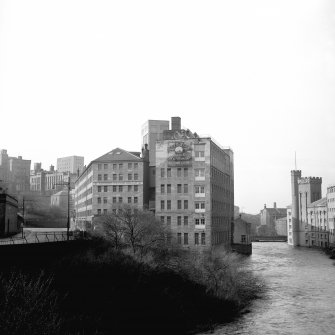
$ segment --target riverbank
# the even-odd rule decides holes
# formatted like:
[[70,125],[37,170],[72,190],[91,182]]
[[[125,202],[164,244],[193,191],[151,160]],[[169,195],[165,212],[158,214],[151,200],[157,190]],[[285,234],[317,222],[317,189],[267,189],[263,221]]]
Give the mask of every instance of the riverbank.
[[[41,319],[31,306],[42,308],[44,329],[49,329],[48,334],[170,334],[188,334],[211,328],[215,325],[230,321],[251,301],[259,296],[260,288],[252,274],[236,266],[236,258],[230,255],[212,256],[203,259],[179,253],[165,254],[154,253],[141,260],[135,258],[126,252],[115,251],[109,244],[98,241],[75,241],[68,243],[64,243],[11,246],[5,246],[2,255],[1,283],[3,288],[11,288],[10,293],[2,289],[1,298],[16,302],[2,309],[0,315],[1,320],[15,320],[15,324],[5,323],[7,328],[0,329],[2,334],[40,334]],[[42,290],[37,289],[35,282]],[[0,321],[0,327],[5,324]]]

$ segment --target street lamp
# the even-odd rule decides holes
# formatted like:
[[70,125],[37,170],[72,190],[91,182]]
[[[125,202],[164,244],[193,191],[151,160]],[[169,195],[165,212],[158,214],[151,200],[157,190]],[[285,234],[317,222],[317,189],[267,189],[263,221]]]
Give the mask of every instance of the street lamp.
[[67,182],[59,183],[55,183],[53,184],[54,186],[59,185],[67,186],[68,194],[67,218],[67,240],[69,240],[70,221],[70,191],[71,187],[70,182],[70,174]]

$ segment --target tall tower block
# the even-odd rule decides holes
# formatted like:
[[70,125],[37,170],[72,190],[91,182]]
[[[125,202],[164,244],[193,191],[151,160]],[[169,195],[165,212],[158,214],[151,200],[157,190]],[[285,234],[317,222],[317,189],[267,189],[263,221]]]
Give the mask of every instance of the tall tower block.
[[294,246],[298,246],[299,244],[299,221],[300,223],[299,214],[299,192],[298,181],[301,177],[301,170],[292,170],[291,173],[291,179],[292,201],[292,245]]

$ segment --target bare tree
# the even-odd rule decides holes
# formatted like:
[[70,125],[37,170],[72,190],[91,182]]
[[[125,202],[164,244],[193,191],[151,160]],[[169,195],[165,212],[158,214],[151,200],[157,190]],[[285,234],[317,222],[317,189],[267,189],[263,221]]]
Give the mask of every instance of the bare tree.
[[157,220],[152,212],[140,209],[127,205],[122,205],[115,208],[109,213],[100,217],[96,222],[100,222],[98,230],[99,230],[108,238],[114,241],[115,246],[120,246],[121,241],[131,248],[134,255],[138,252],[141,256],[150,249],[161,247],[166,243],[167,232],[165,228],[159,220]]

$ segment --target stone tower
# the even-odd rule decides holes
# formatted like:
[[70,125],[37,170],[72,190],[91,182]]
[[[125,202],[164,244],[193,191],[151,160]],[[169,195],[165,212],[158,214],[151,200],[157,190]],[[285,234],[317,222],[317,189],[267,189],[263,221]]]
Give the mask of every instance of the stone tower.
[[291,173],[291,178],[292,200],[292,245],[294,246],[298,246],[299,244],[299,221],[300,223],[299,216],[299,192],[298,181],[301,177],[301,170],[292,170]]

